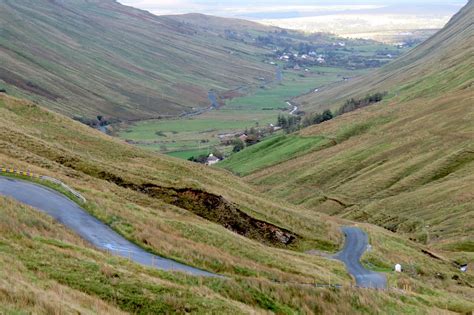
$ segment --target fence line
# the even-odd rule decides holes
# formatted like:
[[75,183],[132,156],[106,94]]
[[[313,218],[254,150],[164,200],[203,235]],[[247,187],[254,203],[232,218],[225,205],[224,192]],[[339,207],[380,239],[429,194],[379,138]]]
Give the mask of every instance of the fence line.
[[28,177],[42,180],[51,182],[59,185],[84,203],[88,202],[87,201],[81,194],[61,181],[52,177],[40,175],[32,172],[28,170],[26,171],[21,171],[13,168],[9,168],[3,167],[0,170],[4,173],[14,174]]
[[41,177],[40,175],[33,173],[28,170],[29,171],[22,171],[11,168],[2,167],[1,170],[1,172],[5,173],[9,173],[19,175],[40,179]]

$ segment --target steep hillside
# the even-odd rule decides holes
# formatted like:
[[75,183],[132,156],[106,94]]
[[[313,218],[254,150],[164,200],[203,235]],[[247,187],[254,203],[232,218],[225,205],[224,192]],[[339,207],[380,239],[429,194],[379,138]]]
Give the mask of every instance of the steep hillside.
[[50,108],[70,116],[81,115],[90,118],[100,115],[122,119],[146,118],[178,114],[209,105],[208,90],[215,90],[220,92],[243,85],[257,83],[260,77],[271,79],[274,75],[271,66],[261,63],[259,56],[267,51],[238,41],[231,41],[211,33],[196,30],[192,27],[169,17],[158,17],[143,11],[121,5],[114,0],[69,0],[63,1],[31,0],[0,0],[0,88],[6,88],[10,94],[40,101]]
[[[402,310],[419,314],[436,312],[445,309],[464,312],[474,307],[468,300],[473,295],[468,286],[472,276],[460,273],[450,261],[437,259],[423,253],[424,247],[369,225],[363,226],[370,234],[373,249],[364,261],[371,266],[387,271],[394,262],[406,263],[418,272],[389,276],[390,287],[412,289],[409,294],[399,290],[372,292],[346,287],[337,290],[312,287],[311,283],[339,283],[347,286],[352,282],[341,265],[335,261],[302,253],[306,249],[336,250],[341,240],[337,225],[351,223],[330,218],[258,193],[254,188],[225,172],[151,153],[128,145],[29,102],[0,95],[0,164],[56,177],[80,191],[86,198],[85,209],[118,232],[149,251],[195,266],[225,275],[228,279],[202,279],[144,268],[94,249],[48,217],[9,199],[0,197],[0,311],[11,312],[22,310],[45,314],[59,311],[117,313],[117,309],[133,313],[199,312],[242,313],[271,311],[278,313],[388,313]],[[442,274],[444,278],[434,278],[435,274]]]
[[388,91],[388,96],[380,103],[339,116],[334,119],[287,136],[269,140],[236,154],[220,166],[245,174],[254,172],[246,178],[266,192],[313,210],[356,220],[374,223],[394,232],[405,234],[412,239],[446,251],[460,251],[464,257],[473,257],[474,212],[473,205],[472,182],[474,178],[474,149],[472,145],[474,126],[474,70],[473,66],[474,28],[474,4],[471,0],[439,33],[404,57],[370,75],[343,86],[326,90],[317,97],[309,96],[302,98],[306,103],[305,108],[338,107],[349,97],[364,96],[366,92]]
[[[452,18],[443,29],[408,53],[395,61],[367,75],[350,80],[344,83],[322,89],[317,93],[309,94],[293,100],[301,104],[306,111],[318,111],[328,108],[337,108],[347,99],[353,97],[362,97],[369,93],[380,91],[391,91],[393,95],[404,94],[406,89],[414,87],[419,89],[418,93],[413,93],[411,97],[425,97],[438,95],[444,91],[450,91],[456,88],[460,88],[462,84],[469,84],[472,77],[472,72],[462,67],[472,66],[473,44],[473,16],[474,4],[472,0],[467,3],[465,7]],[[438,80],[438,85],[434,84],[433,80]]]

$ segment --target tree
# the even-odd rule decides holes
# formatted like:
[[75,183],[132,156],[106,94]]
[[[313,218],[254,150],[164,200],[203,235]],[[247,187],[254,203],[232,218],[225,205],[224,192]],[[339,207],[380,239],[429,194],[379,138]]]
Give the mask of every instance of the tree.
[[277,126],[284,128],[286,128],[288,125],[288,121],[286,117],[287,116],[285,116],[281,114],[279,114],[277,122]]
[[216,157],[222,160],[224,158],[224,154],[219,150],[215,147],[214,147],[212,151],[212,154]]
[[191,156],[188,160],[194,162],[204,164],[207,162],[207,155],[200,155],[196,157],[195,156]]
[[330,109],[326,110],[322,113],[322,117],[321,118],[323,122],[326,121],[331,120],[333,118],[333,114]]
[[244,149],[245,147],[245,146],[244,142],[240,139],[236,138],[238,139],[234,139],[232,145],[233,143],[233,152],[238,152]]

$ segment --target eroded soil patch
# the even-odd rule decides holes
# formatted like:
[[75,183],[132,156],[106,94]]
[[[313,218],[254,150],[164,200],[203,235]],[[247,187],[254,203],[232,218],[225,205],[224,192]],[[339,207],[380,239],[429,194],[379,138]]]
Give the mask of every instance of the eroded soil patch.
[[228,229],[243,236],[274,246],[287,246],[295,243],[297,239],[297,235],[287,230],[267,222],[256,219],[241,210],[221,196],[209,193],[198,189],[188,188],[176,188],[164,187],[149,183],[139,185],[134,183],[130,183],[115,175],[107,172],[100,172],[99,176],[103,179],[110,181],[122,187],[131,189],[145,194],[153,198],[159,199],[165,202],[190,211],[199,216],[215,223],[219,224]]

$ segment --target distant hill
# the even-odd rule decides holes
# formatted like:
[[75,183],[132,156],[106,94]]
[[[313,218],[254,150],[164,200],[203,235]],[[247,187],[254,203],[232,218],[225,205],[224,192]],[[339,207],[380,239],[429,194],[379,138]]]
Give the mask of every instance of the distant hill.
[[[159,17],[143,11],[122,5],[113,0],[76,0],[58,1],[36,0],[0,0],[0,88],[5,88],[11,94],[39,101],[50,108],[70,116],[77,115],[91,118],[100,115],[122,119],[136,119],[178,114],[209,105],[208,91],[212,89],[220,92],[243,85],[254,84],[262,77],[270,79],[274,76],[272,66],[261,63],[257,56],[267,52],[254,46],[203,31],[174,17]],[[261,30],[270,29],[255,23],[246,22],[247,27],[257,27]],[[225,24],[227,20],[219,19],[220,23]],[[233,25],[237,20],[230,20]]]
[[232,18],[226,18],[196,13],[189,13],[191,14],[174,15],[170,15],[166,17],[176,21],[190,25],[197,26],[208,30],[221,31],[229,30],[238,31],[255,31],[268,32],[272,31],[281,30],[280,28],[276,27],[268,26],[247,20]]
[[338,109],[348,98],[358,98],[370,93],[385,91],[389,93],[382,102],[339,116],[327,122],[304,129],[294,134],[273,138],[239,152],[219,165],[237,173],[249,174],[246,178],[267,193],[324,213],[377,224],[395,232],[406,234],[412,239],[448,251],[459,251],[471,257],[474,250],[472,240],[474,215],[472,188],[474,177],[473,117],[474,111],[474,2],[470,1],[441,31],[400,59],[359,79],[298,98],[305,111],[320,111],[326,108]]

